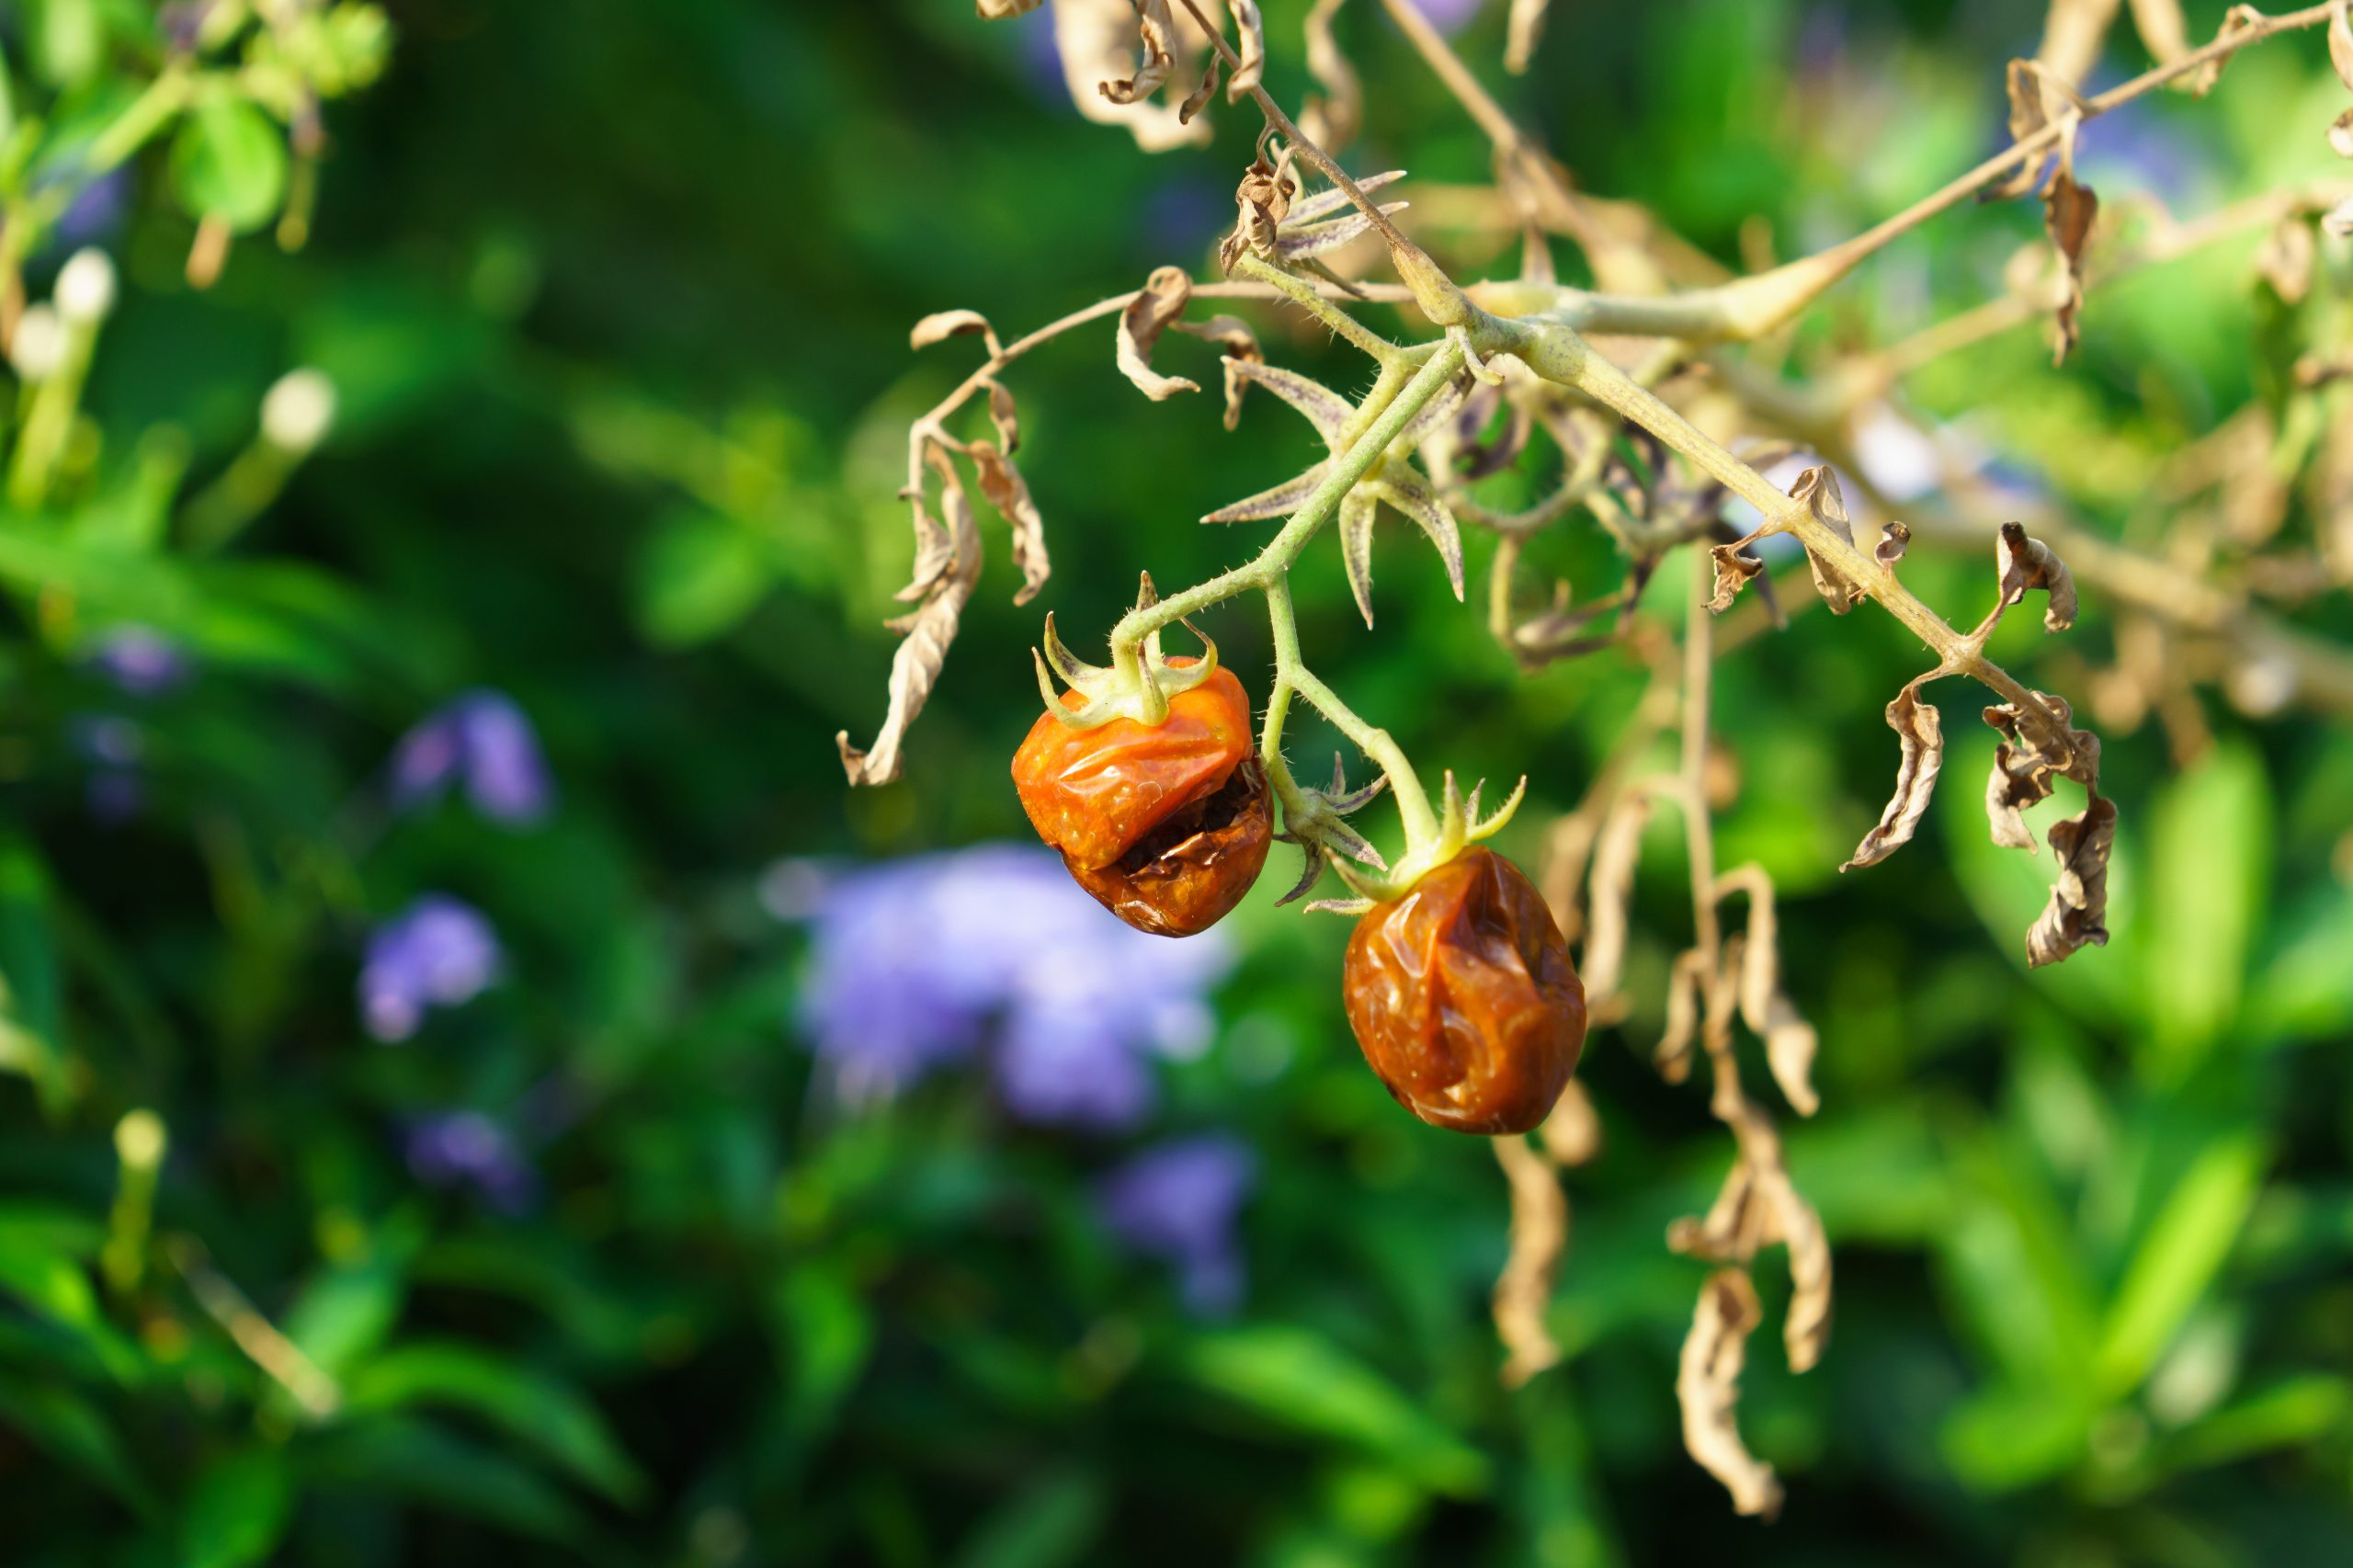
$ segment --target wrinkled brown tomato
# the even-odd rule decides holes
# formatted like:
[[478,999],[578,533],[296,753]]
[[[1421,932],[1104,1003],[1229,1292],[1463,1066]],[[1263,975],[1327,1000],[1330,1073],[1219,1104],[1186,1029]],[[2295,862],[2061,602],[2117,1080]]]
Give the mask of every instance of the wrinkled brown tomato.
[[[1079,884],[1127,923],[1156,935],[1187,936],[1200,931],[1230,911],[1256,879],[1273,833],[1268,791],[1254,757],[1248,699],[1232,672],[1219,668],[1198,687],[1171,698],[1167,718],[1158,726],[1121,718],[1089,729],[1073,729],[1050,713],[1041,715],[1015,756],[1012,773],[1024,809],[1043,840],[1060,850]],[[1074,707],[1084,699],[1069,692],[1063,700]]]
[[1586,1028],[1586,999],[1566,944],[1540,892],[1514,864],[1483,846],[1474,846],[1421,878],[1404,897],[1377,905],[1360,918],[1348,944],[1344,974],[1345,1009],[1368,1062],[1397,1101],[1427,1123],[1468,1133],[1500,1134],[1529,1131],[1549,1114],[1577,1062]]
[[1268,787],[1259,763],[1252,756],[1239,764],[1217,790],[1169,818],[1111,865],[1084,868],[1065,850],[1063,859],[1081,887],[1128,924],[1153,934],[1184,937],[1203,931],[1231,911],[1257,879],[1273,836]]

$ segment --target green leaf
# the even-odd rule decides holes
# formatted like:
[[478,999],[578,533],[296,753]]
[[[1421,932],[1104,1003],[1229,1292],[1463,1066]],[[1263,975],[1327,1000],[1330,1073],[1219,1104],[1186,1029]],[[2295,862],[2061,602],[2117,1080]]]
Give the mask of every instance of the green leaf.
[[32,1081],[45,1115],[56,1119],[72,1096],[57,1035],[61,1016],[58,962],[52,937],[48,871],[42,858],[22,840],[0,837],[0,1068],[20,1073]]
[[2353,1387],[2341,1377],[2314,1373],[2291,1377],[2218,1410],[2165,1441],[2158,1461],[2165,1470],[2179,1471],[2227,1463],[2262,1452],[2307,1445],[2338,1426],[2353,1405]]
[[397,1346],[369,1361],[346,1383],[347,1407],[356,1414],[397,1411],[418,1405],[440,1405],[469,1411],[540,1451],[580,1481],[613,1499],[626,1504],[642,1494],[644,1479],[621,1449],[594,1405],[570,1385],[463,1344],[434,1343]]
[[1088,1561],[1107,1519],[1106,1493],[1101,1478],[1086,1471],[1051,1473],[1017,1494],[979,1520],[955,1560],[957,1568],[1056,1568]]
[[210,1466],[195,1483],[184,1506],[180,1529],[181,1562],[188,1568],[244,1568],[269,1561],[291,1520],[296,1495],[285,1451],[274,1447],[256,1447],[233,1455]]
[[1989,1492],[2012,1491],[2045,1481],[2070,1470],[2085,1455],[2091,1421],[2090,1408],[2041,1385],[2020,1387],[2005,1385],[1980,1392],[1955,1409],[1939,1432],[1940,1448],[1957,1477],[1974,1489]]
[[2144,1233],[2110,1306],[2096,1363],[2102,1388],[2122,1396],[2140,1385],[2194,1309],[2235,1244],[2258,1191],[2265,1152],[2254,1133],[2222,1137],[2207,1146],[2184,1174]]
[[328,1375],[339,1378],[381,1346],[399,1316],[406,1293],[404,1269],[381,1251],[361,1263],[327,1271],[312,1279],[290,1308],[282,1325],[287,1336]]
[[222,220],[240,233],[256,229],[275,217],[284,199],[289,162],[284,132],[267,115],[245,101],[223,98],[194,110],[175,139],[170,159],[171,182],[183,207],[195,218]]
[[1268,1420],[1305,1433],[1341,1440],[1392,1460],[1422,1484],[1443,1494],[1472,1497],[1485,1494],[1491,1480],[1487,1459],[1438,1423],[1396,1386],[1311,1330],[1269,1323],[1204,1336],[1186,1347],[1177,1359],[1183,1374],[1196,1383],[1253,1410]]
[[765,544],[745,527],[724,517],[699,511],[681,511],[670,517],[648,536],[635,581],[637,621],[649,642],[675,649],[705,642],[732,629],[749,614],[769,589],[771,580]]
[[2222,1036],[2237,1014],[2252,944],[2267,893],[2271,856],[2271,796],[2260,758],[2244,745],[2219,745],[2161,791],[2150,814],[2147,859],[2151,893],[2142,913],[2149,925],[2143,976],[2150,1033],[2166,1077],[2178,1082]]
[[831,1429],[841,1406],[867,1365],[873,1346],[874,1324],[866,1304],[837,1264],[811,1259],[788,1273],[775,1293],[770,1323],[792,1370],[786,1422],[798,1437],[812,1441]]
[[0,1419],[62,1461],[87,1474],[142,1513],[153,1506],[152,1498],[108,1419],[94,1403],[78,1392],[56,1384],[22,1380],[0,1370]]
[[488,1522],[517,1533],[563,1543],[579,1543],[586,1534],[585,1520],[565,1495],[531,1469],[490,1448],[465,1440],[430,1423],[404,1416],[376,1416],[315,1439],[311,1468],[322,1483],[347,1485],[367,1495],[406,1498],[457,1516]]

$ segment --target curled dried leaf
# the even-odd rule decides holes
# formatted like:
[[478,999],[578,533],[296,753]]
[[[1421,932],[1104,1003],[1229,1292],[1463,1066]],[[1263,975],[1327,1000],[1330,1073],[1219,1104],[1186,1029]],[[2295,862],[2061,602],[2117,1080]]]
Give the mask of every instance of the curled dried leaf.
[[1984,720],[2003,736],[1988,781],[1987,805],[1992,840],[1998,846],[2035,850],[2035,839],[2023,820],[2022,811],[2050,797],[2055,777],[2065,775],[2096,791],[2100,747],[2097,735],[2072,726],[2072,711],[2064,700],[2039,692],[2035,697],[2057,716],[2057,729],[2012,703],[1985,708]]
[[2117,820],[2115,802],[2093,793],[2082,813],[2052,824],[2048,834],[2060,868],[2048,906],[2027,934],[2026,944],[2030,968],[2061,961],[2086,945],[2106,945],[2107,884]]
[[1237,102],[1262,83],[1266,53],[1264,21],[1256,0],[1226,0],[1235,25],[1239,62],[1227,89],[1228,102]]
[[[1093,122],[1126,127],[1146,153],[1208,142],[1211,133],[1206,118],[1184,121],[1174,106],[1150,100],[1151,88],[1135,91],[1135,84],[1157,72],[1153,86],[1165,81],[1174,69],[1174,37],[1167,31],[1168,0],[1056,0],[1052,7],[1056,43],[1071,99],[1080,114]],[[1135,66],[1141,9],[1143,13],[1143,69]],[[1161,52],[1155,61],[1153,44],[1155,26]],[[1131,97],[1114,97],[1115,85]]]
[[1302,130],[1313,142],[1335,155],[1352,140],[1362,121],[1362,89],[1356,71],[1335,41],[1331,21],[1346,0],[1314,0],[1304,21],[1307,68],[1324,91],[1321,95],[1310,95],[1301,116]]
[[980,312],[966,308],[932,313],[915,323],[910,333],[910,345],[913,349],[920,350],[952,336],[972,334],[981,334],[991,359],[1002,357],[1002,346],[986,318]]
[[1000,19],[1025,14],[1037,8],[1045,0],[976,0],[977,15],[983,20]]
[[1720,900],[1735,890],[1747,893],[1750,909],[1738,959],[1738,1001],[1743,1020],[1766,1044],[1768,1067],[1788,1102],[1802,1116],[1812,1116],[1819,1108],[1819,1097],[1811,1082],[1811,1067],[1818,1048],[1818,1037],[1781,990],[1776,901],[1772,881],[1762,866],[1752,863],[1725,873],[1717,881],[1716,897]]
[[1727,1267],[1711,1274],[1701,1288],[1692,1324],[1680,1353],[1677,1386],[1686,1447],[1692,1458],[1726,1487],[1739,1514],[1769,1517],[1777,1512],[1783,1494],[1772,1468],[1755,1458],[1746,1448],[1736,1426],[1739,1384],[1747,1337],[1763,1316],[1754,1286],[1744,1269]]
[[1491,1140],[1510,1191],[1509,1253],[1495,1287],[1492,1301],[1494,1321],[1507,1355],[1499,1377],[1506,1387],[1518,1387],[1559,1360],[1562,1353],[1544,1318],[1568,1235],[1570,1209],[1552,1164],[1517,1134]]
[[1194,324],[1179,320],[1169,323],[1171,328],[1219,345],[1222,352],[1225,429],[1233,430],[1238,426],[1245,381],[1237,373],[1236,366],[1245,363],[1263,363],[1264,355],[1251,328],[1233,315],[1219,314],[1203,323]]
[[2098,200],[2091,187],[2078,183],[2068,167],[2056,171],[2044,192],[2046,230],[2064,263],[2064,288],[2056,313],[2058,335],[2054,348],[2054,364],[2062,363],[2079,339],[2078,319],[2085,297],[2083,254],[2098,210]]
[[2332,124],[2327,133],[2327,141],[2332,150],[2341,157],[2353,158],[2353,109],[2348,109],[2339,116]]
[[1603,1017],[1604,1004],[1613,997],[1621,981],[1629,926],[1628,908],[1641,843],[1652,809],[1648,792],[1638,789],[1622,795],[1605,820],[1592,858],[1587,911],[1589,933],[1581,962],[1590,1017]]
[[1679,1084],[1688,1077],[1700,1018],[1699,998],[1706,971],[1706,955],[1695,949],[1680,953],[1670,970],[1662,1037],[1653,1054],[1654,1066],[1665,1082]]
[[2283,304],[2291,307],[2301,304],[2310,291],[2316,270],[2318,249],[2313,224],[2302,217],[2291,215],[2279,220],[2256,255],[2256,273],[2276,293]]
[[1131,105],[1149,97],[1166,82],[1175,68],[1175,25],[1167,0],[1131,0],[1139,26],[1138,40],[1142,58],[1131,75],[1104,80],[1097,85],[1102,97],[1116,105]]
[[1116,362],[1122,374],[1154,401],[1163,401],[1180,392],[1199,391],[1198,383],[1184,378],[1160,375],[1150,367],[1150,357],[1164,331],[1182,315],[1189,301],[1192,285],[1187,272],[1176,267],[1161,267],[1151,273],[1144,285],[1121,311],[1117,328]]
[[[2008,103],[2008,126],[2013,142],[2022,142],[2042,131],[2051,121],[2045,96],[2042,67],[2037,61],[2013,59],[2006,68],[2006,86]],[[2040,155],[2027,159],[2009,177],[1985,189],[1984,200],[2006,199],[2021,196],[2037,185],[2046,160]]]
[[1006,452],[986,443],[975,441],[964,449],[972,460],[984,494],[1011,528],[1011,554],[1025,581],[1013,600],[1017,606],[1029,603],[1050,576],[1051,569],[1042,520],[1020,472]]
[[2347,0],[2336,0],[2332,12],[2327,31],[2328,53],[2341,83],[2353,91],[2353,18],[2349,18]]
[[1874,549],[1874,558],[1882,568],[1892,572],[1905,552],[1912,536],[1911,529],[1900,521],[1891,521]]
[[998,447],[1008,456],[1017,449],[1020,437],[1017,405],[1013,394],[994,378],[984,378],[982,383],[988,397],[990,418],[998,438]]
[[2003,524],[1996,538],[1996,560],[2001,608],[2006,609],[2019,603],[2029,590],[2042,589],[2049,597],[2043,622],[2048,631],[2063,631],[2073,626],[2079,606],[2071,572],[2045,542],[2029,537],[2018,522]]
[[1571,1168],[1587,1164],[1600,1153],[1603,1138],[1600,1121],[1590,1094],[1580,1079],[1573,1078],[1566,1084],[1553,1109],[1540,1130],[1540,1137],[1548,1156],[1558,1165]]
[[948,520],[945,528],[930,517],[919,494],[911,498],[917,535],[915,588],[922,601],[914,612],[889,623],[904,638],[892,659],[886,717],[871,748],[861,750],[851,744],[847,732],[837,733],[837,745],[850,784],[885,784],[899,777],[905,732],[921,711],[936,684],[981,570],[981,552],[973,513],[952,461],[935,447],[926,454],[942,482],[941,506]]
[[1713,591],[1707,607],[1713,614],[1722,614],[1733,606],[1741,589],[1765,570],[1763,558],[1749,551],[1754,535],[1733,542],[1711,547],[1711,553],[1713,565]]
[[[1852,527],[1836,472],[1824,464],[1803,470],[1790,490],[1790,497],[1808,506],[1813,516],[1849,545],[1853,543]],[[1866,596],[1862,585],[1847,581],[1828,562],[1809,549],[1808,557],[1815,587],[1834,614],[1846,615]]]
[[1550,0],[1512,0],[1506,25],[1506,42],[1504,62],[1506,70],[1514,74],[1524,74],[1531,63],[1534,51],[1540,40]]
[[[2201,97],[2211,91],[2230,56],[2224,55],[2208,62],[2180,80],[2183,89],[2194,97]],[[2264,19],[2264,14],[2253,5],[2234,4],[2228,10],[2217,34],[2217,42]]]
[[2177,0],[2130,0],[2130,10],[2138,34],[2152,58],[2160,65],[2170,64],[2190,51],[2187,25]]
[[1899,735],[1901,754],[1896,787],[1879,822],[1867,834],[1841,871],[1878,863],[1912,839],[1930,801],[1942,764],[1944,745],[1938,710],[1919,700],[1920,687],[1938,672],[1931,672],[1906,684],[1885,708],[1886,722]]

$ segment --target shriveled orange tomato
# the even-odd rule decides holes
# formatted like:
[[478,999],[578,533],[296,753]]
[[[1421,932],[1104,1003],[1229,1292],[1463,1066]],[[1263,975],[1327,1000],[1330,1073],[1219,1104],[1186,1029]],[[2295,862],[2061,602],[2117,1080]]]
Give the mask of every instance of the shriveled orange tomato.
[[[1074,866],[1093,870],[1114,863],[1174,815],[1216,792],[1253,750],[1249,700],[1231,671],[1219,667],[1199,685],[1170,699],[1165,722],[1154,726],[1121,717],[1087,729],[1067,725],[1051,712],[1040,715],[1015,756],[1011,772],[1024,809],[1044,842],[1063,851]],[[1073,710],[1085,705],[1083,695],[1070,690],[1061,699]],[[1172,668],[1188,667],[1194,661],[1181,656],[1168,661]]]
[[1395,1099],[1426,1122],[1467,1133],[1499,1134],[1529,1131],[1548,1115],[1578,1062],[1586,1027],[1586,999],[1564,940],[1540,892],[1514,864],[1483,846],[1473,846],[1423,876],[1403,897],[1376,905],[1360,918],[1348,945],[1344,972],[1345,1008],[1366,1060]]

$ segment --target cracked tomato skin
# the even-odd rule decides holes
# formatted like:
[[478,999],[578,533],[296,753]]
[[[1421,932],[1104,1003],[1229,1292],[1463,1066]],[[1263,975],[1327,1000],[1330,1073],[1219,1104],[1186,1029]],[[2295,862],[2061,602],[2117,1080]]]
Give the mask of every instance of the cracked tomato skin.
[[1173,937],[1195,936],[1229,914],[1257,879],[1272,841],[1273,825],[1269,787],[1256,756],[1249,756],[1235,767],[1217,791],[1169,817],[1115,862],[1100,868],[1083,868],[1065,851],[1064,862],[1081,887],[1125,923],[1151,934]]
[[1549,1114],[1578,1061],[1586,1028],[1586,998],[1564,940],[1537,889],[1514,864],[1483,846],[1473,846],[1426,875],[1404,897],[1377,905],[1360,918],[1348,945],[1344,973],[1345,1009],[1367,1062],[1395,1099],[1427,1123],[1467,1133],[1492,1135],[1529,1131]]
[[[1023,807],[1043,841],[1062,851],[1075,871],[1110,867],[1175,815],[1216,793],[1253,750],[1249,700],[1231,671],[1220,667],[1198,687],[1171,698],[1167,718],[1157,727],[1123,718],[1089,729],[1072,728],[1050,712],[1040,715],[1015,756],[1011,772]],[[1062,699],[1074,708],[1085,701],[1075,691]],[[1180,656],[1168,662],[1176,668],[1194,662]]]

